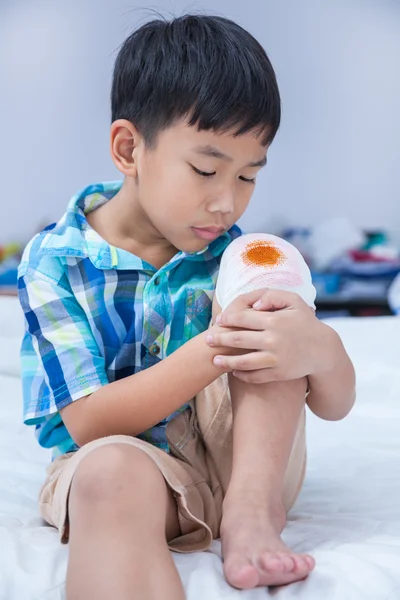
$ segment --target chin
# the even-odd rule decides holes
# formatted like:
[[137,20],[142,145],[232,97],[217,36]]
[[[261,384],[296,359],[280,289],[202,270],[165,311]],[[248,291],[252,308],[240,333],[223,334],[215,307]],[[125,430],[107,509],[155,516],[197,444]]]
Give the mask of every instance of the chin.
[[169,238],[170,243],[179,251],[187,253],[199,252],[208,246],[211,242],[204,240],[199,239],[194,236],[178,236],[177,235],[175,239]]
[[205,242],[203,242],[199,240],[200,241],[195,241],[191,243],[183,243],[178,246],[175,246],[181,251],[187,253],[192,253],[201,251],[209,245],[209,243]]

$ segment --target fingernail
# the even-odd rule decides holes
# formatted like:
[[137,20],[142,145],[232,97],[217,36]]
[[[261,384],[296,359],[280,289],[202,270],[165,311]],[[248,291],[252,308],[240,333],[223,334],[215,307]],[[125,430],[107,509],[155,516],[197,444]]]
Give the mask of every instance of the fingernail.
[[209,345],[212,346],[214,345],[214,336],[212,335],[207,335],[206,340]]
[[222,317],[220,313],[216,318],[216,322],[219,326],[220,325],[222,321]]
[[261,300],[259,300],[253,304],[253,308],[256,309],[260,307],[262,303],[261,304]]
[[217,357],[214,358],[213,362],[215,366],[222,366],[222,358],[217,356]]

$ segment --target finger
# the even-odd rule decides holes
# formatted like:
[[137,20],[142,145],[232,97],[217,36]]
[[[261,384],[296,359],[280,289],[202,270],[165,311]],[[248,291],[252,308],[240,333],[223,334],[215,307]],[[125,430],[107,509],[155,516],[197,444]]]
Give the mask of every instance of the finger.
[[266,368],[272,368],[276,366],[276,358],[270,353],[262,351],[256,351],[240,355],[217,355],[213,361],[216,366],[221,367],[226,371],[230,372],[235,370],[244,371],[251,371]]
[[298,306],[299,302],[302,300],[298,294],[277,289],[268,289],[262,294],[261,298],[251,306],[257,310],[272,311],[281,310]]
[[253,350],[266,350],[266,336],[261,332],[257,331],[237,330],[238,331],[233,331],[209,334],[207,337],[207,343],[211,346],[215,346],[244,349]]
[[239,297],[241,301],[244,305],[248,307],[252,307],[254,303],[262,297],[262,295],[268,291],[268,288],[260,288],[243,294]]
[[238,371],[234,370],[231,375],[240,380],[246,383],[259,384],[268,383],[276,381],[277,377],[274,368],[266,368],[252,371]]
[[266,288],[263,288],[255,290],[240,295],[233,300],[225,310],[230,310],[232,306],[237,309],[240,308],[248,308],[252,307],[254,303],[258,301],[266,290]]
[[270,315],[261,311],[257,311],[250,309],[252,310],[246,310],[234,311],[220,314],[220,319],[218,323],[220,326],[231,327],[256,331],[262,331],[266,329]]

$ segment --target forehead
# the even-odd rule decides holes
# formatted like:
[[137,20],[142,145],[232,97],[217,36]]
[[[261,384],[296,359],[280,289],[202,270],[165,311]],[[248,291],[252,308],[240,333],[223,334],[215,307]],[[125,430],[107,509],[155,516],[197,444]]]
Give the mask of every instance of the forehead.
[[160,133],[158,143],[162,147],[174,145],[178,150],[184,150],[195,153],[201,148],[213,148],[234,160],[258,161],[265,156],[268,147],[262,144],[262,135],[258,135],[254,132],[249,132],[236,137],[233,132],[218,132],[211,130],[205,130],[199,131],[196,126],[191,126],[183,122],[178,122]]

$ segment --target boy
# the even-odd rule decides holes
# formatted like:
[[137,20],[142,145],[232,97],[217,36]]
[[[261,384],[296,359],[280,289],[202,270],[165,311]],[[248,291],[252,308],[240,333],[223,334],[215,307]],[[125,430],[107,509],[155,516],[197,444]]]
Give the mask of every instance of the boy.
[[[299,294],[241,286],[236,255],[247,256],[235,223],[249,204],[258,170],[265,165],[267,150],[280,124],[280,99],[274,72],[264,50],[244,29],[224,18],[188,15],[168,22],[152,21],[133,33],[123,45],[116,60],[112,92],[111,156],[125,180],[121,183],[91,185],[73,198],[63,219],[34,238],[24,253],[19,272],[19,295],[27,323],[22,349],[25,423],[35,425],[40,445],[53,449],[54,458],[40,497],[41,514],[70,545],[66,595],[70,599],[184,599],[184,591],[168,548],[181,552],[205,549],[221,534],[225,579],[239,589],[285,584],[307,577],[315,565],[311,556],[293,553],[280,538],[287,514],[301,487],[305,466],[304,411],[306,392],[308,406],[323,419],[343,419],[354,402],[354,370],[337,334],[318,320]],[[281,256],[281,249],[263,238],[253,243],[266,261]],[[221,269],[217,297],[211,306],[221,257],[227,247],[225,266]]]

